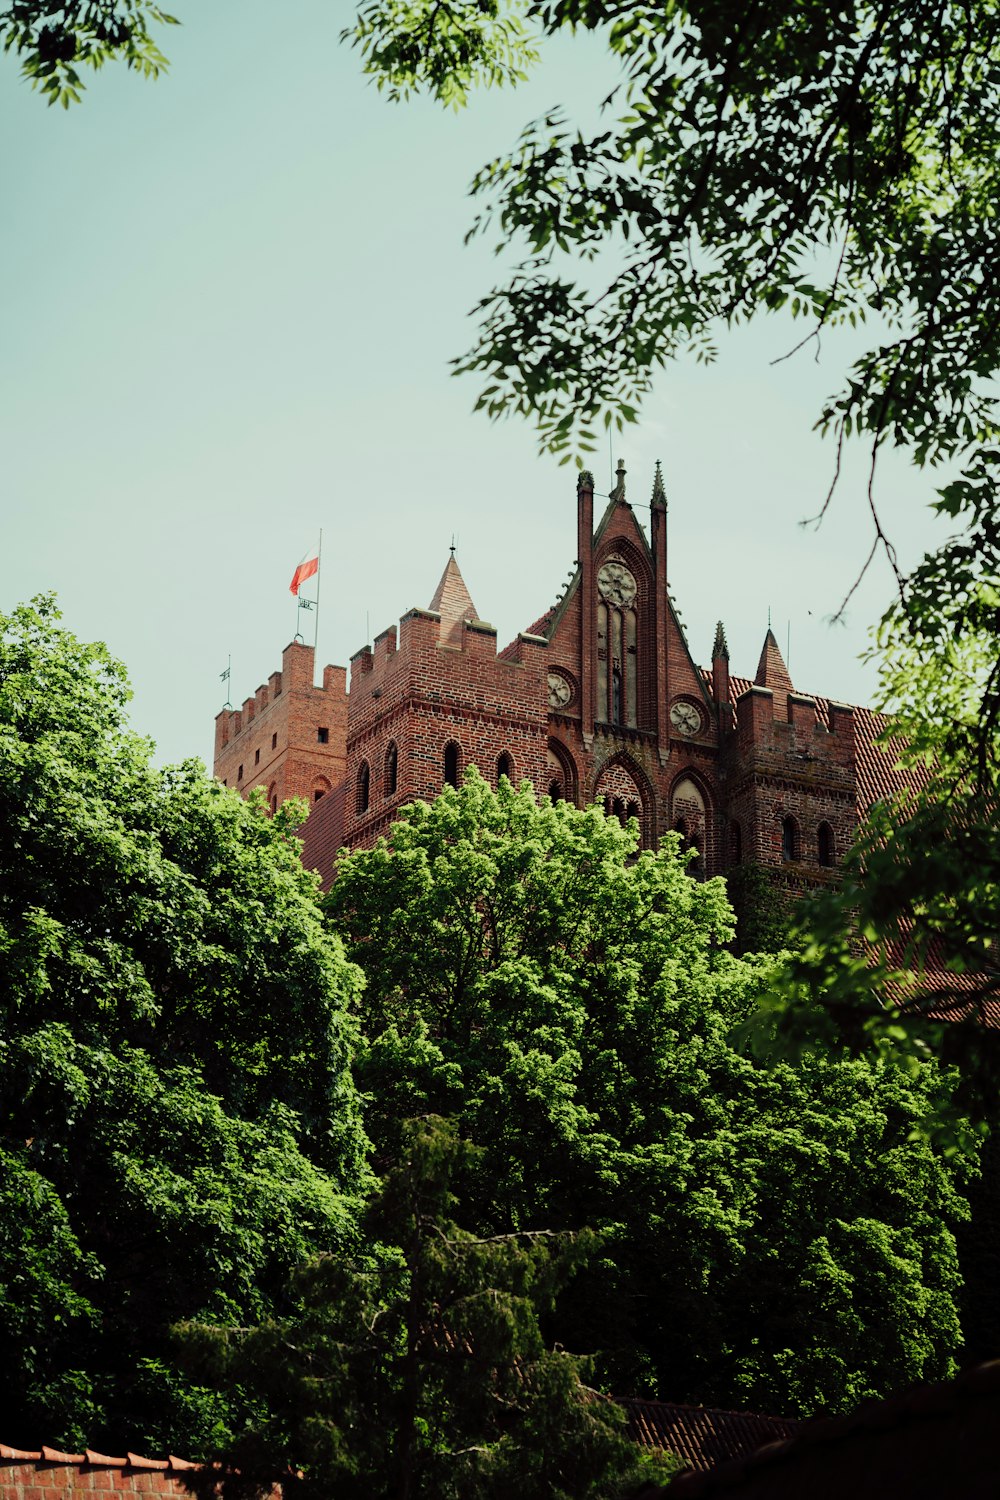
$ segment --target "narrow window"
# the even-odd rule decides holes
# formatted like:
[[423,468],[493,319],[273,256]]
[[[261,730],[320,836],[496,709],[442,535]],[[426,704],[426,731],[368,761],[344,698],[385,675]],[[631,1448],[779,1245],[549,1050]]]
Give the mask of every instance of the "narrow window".
[[276,814],[278,807],[278,800],[276,794],[271,796],[271,809],[272,815]]
[[242,781],[244,774],[244,767],[242,763],[238,766],[238,781]]
[[503,776],[511,781],[513,772],[513,764],[510,756],[505,752],[498,757],[497,766],[497,783]]
[[613,669],[612,724],[619,725],[622,720],[622,674],[619,666],[616,662]]
[[255,765],[258,765],[260,761],[260,750],[258,747],[255,751]]
[[276,732],[272,734],[271,742],[271,746],[272,750],[277,749],[277,741],[278,737]]
[[782,861],[787,862],[798,860],[798,828],[794,818],[788,816],[782,822]]
[[368,763],[363,761],[358,770],[356,794],[356,810],[359,815],[366,813],[369,807],[370,775]]
[[327,744],[329,740],[329,731],[328,727],[317,727],[317,741],[322,744]]
[[445,746],[444,757],[444,780],[446,784],[457,788],[459,771],[459,746],[454,742],[450,742]]
[[384,780],[384,794],[388,797],[394,795],[397,789],[398,767],[398,750],[395,742],[391,740],[386,750]]
[[817,833],[817,851],[819,864],[824,867],[832,867],[835,862],[835,843],[833,829],[826,821],[819,825]]
[[733,821],[730,826],[730,862],[736,866],[742,862],[742,836],[741,827],[738,822]]

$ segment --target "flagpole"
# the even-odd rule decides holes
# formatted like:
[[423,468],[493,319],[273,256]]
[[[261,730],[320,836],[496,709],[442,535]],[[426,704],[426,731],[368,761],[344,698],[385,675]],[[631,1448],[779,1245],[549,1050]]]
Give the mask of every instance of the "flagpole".
[[[320,528],[319,537],[317,576],[317,592],[315,604],[314,647],[314,654],[318,646],[318,630],[320,591],[322,576],[322,528]],[[314,659],[314,670],[316,664]]]

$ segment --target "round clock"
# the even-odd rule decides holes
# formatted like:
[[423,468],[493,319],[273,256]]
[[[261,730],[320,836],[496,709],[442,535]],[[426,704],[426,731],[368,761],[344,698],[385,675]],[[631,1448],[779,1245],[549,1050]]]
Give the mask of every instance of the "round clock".
[[603,564],[597,575],[598,588],[603,598],[615,606],[624,607],[630,605],[636,596],[637,588],[636,580],[629,570],[622,562],[612,559]]
[[573,688],[567,678],[557,671],[549,671],[548,676],[548,694],[550,707],[556,709],[564,708],[569,704],[573,696]]
[[703,714],[694,704],[680,700],[673,704],[670,710],[670,720],[674,727],[679,733],[689,737],[698,734],[703,726]]

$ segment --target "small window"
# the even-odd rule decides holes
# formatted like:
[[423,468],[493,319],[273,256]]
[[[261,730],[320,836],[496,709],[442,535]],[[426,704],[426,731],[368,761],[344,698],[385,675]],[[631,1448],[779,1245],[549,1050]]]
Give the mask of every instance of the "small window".
[[563,800],[563,796],[562,783],[557,779],[550,781],[549,790],[549,796],[553,803],[559,802]]
[[446,784],[457,788],[459,772],[459,746],[454,742],[450,742],[445,746],[444,755],[444,780]]
[[277,741],[278,737],[276,732],[272,734],[271,742],[271,746],[272,750],[277,749]]
[[255,751],[255,765],[259,765],[260,759],[260,750],[258,747]]
[[323,789],[317,789],[314,793],[314,802],[318,802],[325,794]]
[[317,732],[317,739],[320,744],[327,744],[329,741],[329,731],[328,727],[318,727]]
[[238,766],[238,780],[242,780],[244,775],[244,767],[242,763]]
[[835,840],[832,828],[828,823],[824,822],[819,825],[817,833],[817,852],[819,864],[824,867],[832,867],[835,862]]
[[390,741],[386,751],[384,781],[384,788],[385,796],[389,797],[395,794],[397,790],[398,772],[398,750],[394,741]]
[[363,760],[358,771],[356,793],[356,810],[359,815],[366,813],[369,807],[370,793],[370,773],[368,763]]
[[513,763],[510,755],[505,752],[499,756],[497,763],[497,783],[503,776],[511,781],[513,773]]
[[278,807],[278,800],[275,793],[271,798],[271,809],[272,815],[276,814]]
[[730,824],[729,837],[730,864],[739,865],[742,861],[742,832],[740,824],[735,820]]
[[787,816],[782,823],[782,860],[787,863],[799,859],[798,836],[798,826],[794,818]]
[[227,787],[228,785],[228,779],[224,777],[222,785]]

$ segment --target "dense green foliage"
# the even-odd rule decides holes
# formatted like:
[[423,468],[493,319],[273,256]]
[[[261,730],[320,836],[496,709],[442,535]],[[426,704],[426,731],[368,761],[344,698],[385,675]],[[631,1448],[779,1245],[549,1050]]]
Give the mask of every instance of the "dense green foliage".
[[190,1325],[182,1331],[182,1352],[206,1378],[226,1389],[237,1383],[254,1391],[269,1414],[268,1422],[248,1427],[229,1451],[242,1477],[230,1489],[300,1471],[302,1499],[405,1496],[415,1500],[578,1500],[612,1496],[643,1473],[667,1475],[671,1464],[644,1465],[621,1429],[621,1414],[581,1384],[587,1362],[546,1344],[539,1323],[560,1285],[588,1253],[590,1236],[522,1233],[480,1238],[456,1225],[452,1175],[474,1154],[448,1123],[432,1117],[402,1124],[400,1156],[364,1214],[362,1241],[378,1251],[356,1259],[324,1255],[296,1274],[294,1307],[284,1316],[252,1331]]
[[83,646],[59,627],[49,601],[0,617],[0,1078],[0,1401],[19,1443],[91,1444],[112,1451],[166,1443],[201,1452],[225,1430],[226,1406],[201,1395],[166,1369],[167,1327],[179,1317],[263,1317],[293,1265],[317,1248],[336,1245],[351,1231],[350,1199],[364,1184],[363,1144],[349,1068],[347,1008],[358,978],[318,916],[314,878],[302,872],[289,816],[273,820],[213,782],[194,763],[161,772],[150,765],[149,746],[124,727],[124,674],[101,646]]
[[397,1160],[402,1119],[427,1112],[449,1115],[483,1153],[463,1177],[460,1198],[479,1233],[590,1225],[602,1234],[603,1254],[560,1298],[556,1334],[570,1348],[603,1350],[602,1375],[615,1391],[649,1388],[664,1398],[800,1411],[851,1405],[863,1396],[950,1370],[958,1336],[953,1228],[964,1214],[954,1172],[914,1131],[944,1097],[940,1077],[931,1062],[905,1073],[876,1061],[821,1054],[763,1069],[734,1049],[727,1034],[759,1002],[770,967],[727,952],[733,924],[722,882],[693,882],[676,850],[632,859],[636,837],[596,810],[536,804],[528,787],[492,792],[473,771],[462,789],[407,809],[386,845],[345,858],[328,903],[332,919],[365,974],[356,1074],[378,1160]]

